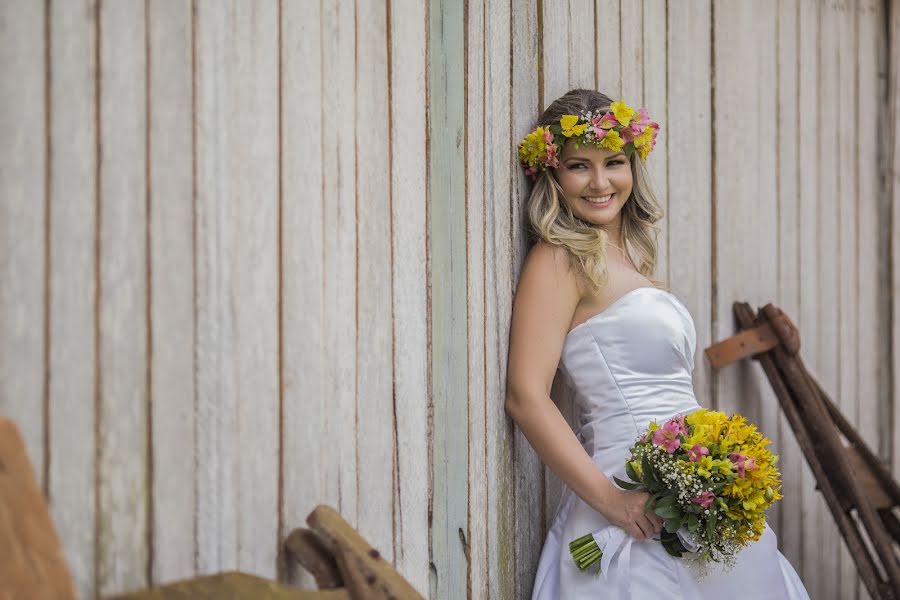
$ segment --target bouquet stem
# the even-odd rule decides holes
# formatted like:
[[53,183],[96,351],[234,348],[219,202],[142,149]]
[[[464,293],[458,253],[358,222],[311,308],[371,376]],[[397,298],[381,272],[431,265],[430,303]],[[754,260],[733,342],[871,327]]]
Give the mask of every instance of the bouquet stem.
[[599,567],[602,556],[602,552],[594,539],[592,534],[587,534],[573,541],[569,544],[569,548],[574,560],[581,571],[584,571],[595,564]]

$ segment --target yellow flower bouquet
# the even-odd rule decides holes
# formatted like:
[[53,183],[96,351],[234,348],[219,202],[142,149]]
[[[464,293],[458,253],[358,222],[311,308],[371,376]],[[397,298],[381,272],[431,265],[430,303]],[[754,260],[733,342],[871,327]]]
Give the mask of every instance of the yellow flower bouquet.
[[[702,409],[684,416],[673,417],[661,426],[653,422],[631,449],[631,456],[625,466],[629,482],[614,477],[617,484],[624,489],[644,489],[651,494],[646,505],[665,521],[660,541],[667,552],[677,558],[688,552],[702,564],[720,563],[728,567],[734,564],[737,553],[762,535],[765,524],[765,512],[780,496],[780,474],[776,466],[779,458],[766,448],[771,442],[741,415],[728,416],[724,413]],[[568,547],[581,571],[600,563],[603,554],[592,533],[571,542]]]

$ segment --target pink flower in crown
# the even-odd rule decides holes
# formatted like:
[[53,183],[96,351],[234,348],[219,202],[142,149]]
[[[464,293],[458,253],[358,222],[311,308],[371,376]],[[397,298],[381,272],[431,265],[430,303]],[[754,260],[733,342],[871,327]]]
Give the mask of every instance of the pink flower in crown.
[[[602,128],[598,125],[592,125],[591,129],[598,142],[604,138],[608,134],[608,130]],[[599,118],[595,118],[595,120],[599,120]]]
[[608,112],[601,117],[597,118],[595,116],[596,123],[591,123],[604,129],[611,129],[620,124],[616,119],[612,112]]
[[756,469],[755,461],[752,457],[748,457],[743,454],[734,452],[729,454],[729,458],[736,466],[739,477],[745,477],[747,471]]
[[547,145],[553,145],[555,146],[554,142],[554,138],[551,132],[548,129],[544,131],[544,140]]
[[700,461],[703,456],[709,455],[709,449],[703,446],[698,442],[692,447],[688,450],[689,458],[689,462],[696,462]]
[[537,176],[538,172],[536,168],[531,166],[527,166],[525,170],[525,175],[534,180]]
[[696,497],[691,500],[691,503],[699,505],[704,508],[708,508],[714,501],[716,497],[714,493],[707,490],[702,492]]
[[666,452],[671,454],[680,447],[681,441],[676,431],[673,430],[668,423],[665,426],[654,431],[652,437],[652,443],[657,446],[664,448]]
[[627,126],[621,130],[620,134],[623,139],[625,143],[633,142],[636,136],[631,126]]
[[640,125],[646,125],[649,120],[648,110],[643,107],[638,109],[638,116],[635,122]]
[[557,168],[559,167],[558,151],[558,147],[552,143],[548,143],[546,146],[546,156],[543,160],[544,164],[550,167]]

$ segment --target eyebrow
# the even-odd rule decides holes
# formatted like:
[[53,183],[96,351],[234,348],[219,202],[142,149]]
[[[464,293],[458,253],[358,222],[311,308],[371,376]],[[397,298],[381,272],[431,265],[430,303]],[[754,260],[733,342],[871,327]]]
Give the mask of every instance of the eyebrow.
[[[590,159],[586,157],[576,156],[570,156],[565,160],[575,160],[590,161]],[[608,156],[603,160],[608,160],[614,158],[625,157],[626,155],[620,152],[616,154]]]

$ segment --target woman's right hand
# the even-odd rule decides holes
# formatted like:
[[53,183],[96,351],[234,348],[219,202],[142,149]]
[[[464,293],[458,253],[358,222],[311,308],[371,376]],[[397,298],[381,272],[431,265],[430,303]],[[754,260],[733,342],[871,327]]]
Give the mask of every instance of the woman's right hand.
[[611,524],[621,527],[626,533],[639,540],[648,539],[659,533],[663,525],[663,519],[650,510],[645,512],[644,507],[650,495],[647,491],[638,490],[632,491],[615,488],[605,508],[601,512]]

